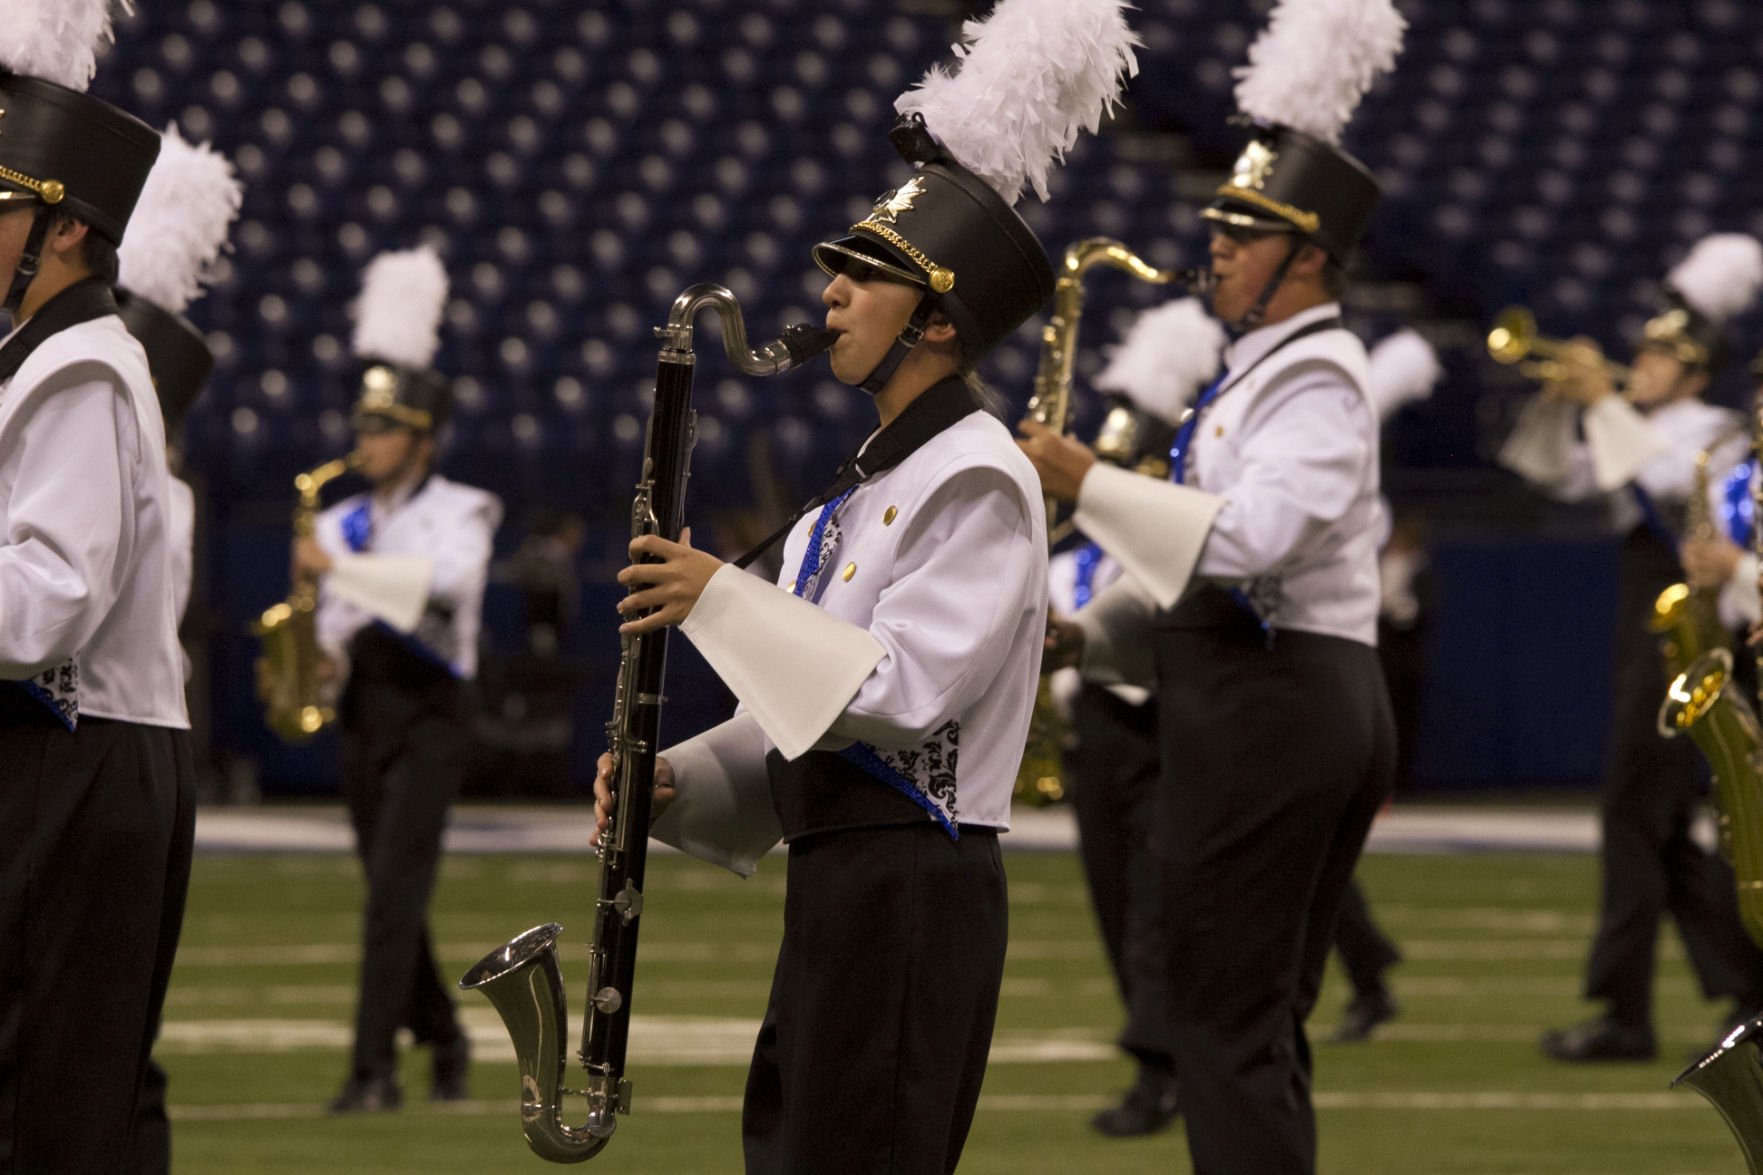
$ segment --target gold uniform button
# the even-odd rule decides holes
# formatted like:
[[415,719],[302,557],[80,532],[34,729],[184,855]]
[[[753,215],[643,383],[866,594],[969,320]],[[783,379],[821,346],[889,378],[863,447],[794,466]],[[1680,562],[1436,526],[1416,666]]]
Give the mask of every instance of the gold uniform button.
[[850,562],[844,569],[842,573],[842,580],[848,582],[852,580],[857,570],[857,566],[855,562]]
[[898,515],[897,507],[891,505],[886,508],[882,519],[884,526],[891,525]]
[[1215,426],[1215,437],[1222,437],[1224,433],[1222,425]]

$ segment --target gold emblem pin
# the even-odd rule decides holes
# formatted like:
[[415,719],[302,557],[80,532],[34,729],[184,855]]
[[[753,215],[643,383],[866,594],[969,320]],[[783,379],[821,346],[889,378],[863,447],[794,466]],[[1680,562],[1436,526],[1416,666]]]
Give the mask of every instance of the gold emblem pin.
[[1271,173],[1277,154],[1265,143],[1258,140],[1249,142],[1235,163],[1229,186],[1259,190],[1263,188]]
[[871,219],[883,223],[894,224],[898,214],[911,210],[915,201],[924,191],[922,177],[915,176],[899,188],[884,195],[873,208]]
[[1224,430],[1222,425],[1217,425],[1215,428],[1215,437],[1222,437],[1224,434]]
[[852,580],[857,570],[857,566],[855,562],[850,562],[844,569],[841,577],[843,581],[848,582]]
[[891,505],[886,508],[883,517],[883,522],[884,526],[891,525],[898,515],[897,507]]

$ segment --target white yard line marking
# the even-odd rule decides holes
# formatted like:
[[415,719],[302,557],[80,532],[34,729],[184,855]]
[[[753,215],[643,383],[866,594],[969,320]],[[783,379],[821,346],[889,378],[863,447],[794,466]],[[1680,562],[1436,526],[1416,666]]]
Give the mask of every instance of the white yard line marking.
[[[1368,1092],[1322,1091],[1315,1095],[1316,1108],[1326,1111],[1434,1112],[1489,1111],[1570,1112],[1709,1112],[1704,1100],[1689,1093],[1608,1093],[1558,1094],[1506,1091]],[[232,1105],[170,1105],[169,1116],[178,1122],[217,1122],[267,1120],[315,1119],[326,1116],[320,1103],[247,1103]],[[1093,1112],[1113,1102],[1109,1095],[981,1095],[979,1113]],[[732,1114],[741,1110],[741,1098],[730,1096],[679,1097],[637,1095],[633,1115]],[[412,1111],[467,1116],[515,1116],[515,1097],[504,1099],[481,1099]]]

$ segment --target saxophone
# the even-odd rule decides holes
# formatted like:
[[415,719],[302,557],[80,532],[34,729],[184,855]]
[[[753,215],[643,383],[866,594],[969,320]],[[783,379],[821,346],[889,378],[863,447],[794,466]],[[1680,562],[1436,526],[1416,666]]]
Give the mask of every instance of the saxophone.
[[[262,652],[256,662],[257,693],[264,706],[267,725],[286,743],[299,744],[309,740],[336,716],[326,701],[327,689],[318,672],[322,657],[316,634],[317,585],[309,578],[295,577],[288,599],[267,609],[253,625],[252,632],[261,640]],[[293,532],[296,539],[313,535],[323,486],[359,465],[362,457],[354,452],[298,475],[294,481],[298,501],[293,512]]]
[[[1070,396],[1084,296],[1083,277],[1098,264],[1126,270],[1139,280],[1158,285],[1178,282],[1199,293],[1210,286],[1211,274],[1207,269],[1157,270],[1116,240],[1096,236],[1073,243],[1065,252],[1055,284],[1053,315],[1043,328],[1039,361],[1026,417],[1056,433],[1064,433],[1070,416]],[[1052,696],[1049,675],[1043,675],[1039,682],[1026,745],[1013,794],[1031,804],[1047,804],[1062,799],[1061,758],[1065,739],[1062,720]],[[1045,504],[1050,545],[1057,533],[1057,500],[1047,496]]]
[[[1713,766],[1722,850],[1734,868],[1741,922],[1751,938],[1763,946],[1763,730],[1752,704],[1731,687],[1731,653],[1719,647],[1697,659],[1672,683],[1658,721],[1663,734],[1687,730]],[[1760,1017],[1738,1027],[1671,1083],[1695,1089],[1720,1111],[1739,1142],[1752,1175],[1763,1175],[1763,1021]],[[1763,447],[1763,393],[1761,389],[1753,411],[1754,439]],[[1752,478],[1753,509],[1763,508],[1763,477]],[[1753,551],[1763,557],[1763,528],[1752,526]]]
[[[1714,592],[1694,587],[1687,583],[1676,583],[1666,588],[1656,599],[1648,628],[1659,637],[1669,673],[1674,676],[1685,673],[1696,660],[1704,654],[1725,644],[1726,637],[1718,618]],[[1723,437],[1695,455],[1692,491],[1686,509],[1686,532],[1690,537],[1706,540],[1718,535],[1709,501],[1711,453],[1727,439]]]
[[[622,638],[613,717],[607,726],[617,807],[598,850],[601,866],[579,1059],[586,1073],[583,1091],[565,1088],[567,1054],[562,1038],[568,1014],[555,942],[563,928],[554,922],[528,930],[484,957],[458,981],[461,989],[482,991],[500,1013],[514,1043],[521,1080],[520,1114],[524,1136],[537,1156],[557,1163],[592,1159],[610,1141],[618,1114],[630,1113],[631,1085],[624,1075],[645,867],[669,628]],[[689,456],[695,435],[695,415],[690,406],[694,365],[692,321],[702,307],[718,311],[725,351],[737,368],[748,375],[772,375],[802,365],[830,347],[837,335],[802,323],[788,327],[780,339],[755,352],[749,350],[739,303],[726,287],[703,282],[686,289],[673,303],[666,326],[655,329],[662,343],[642,471],[632,509],[632,538],[653,534],[676,541],[683,526]],[[587,1098],[586,1120],[578,1128],[562,1120],[562,1096],[570,1093]]]

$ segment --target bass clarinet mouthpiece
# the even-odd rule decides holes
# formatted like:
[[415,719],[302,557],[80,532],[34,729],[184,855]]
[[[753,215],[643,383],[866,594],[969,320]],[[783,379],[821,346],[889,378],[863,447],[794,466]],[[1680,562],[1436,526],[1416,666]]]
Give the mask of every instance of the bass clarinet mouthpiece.
[[838,332],[827,330],[808,323],[796,323],[785,328],[779,341],[787,352],[787,361],[780,367],[780,371],[803,365],[830,349],[838,339]]

